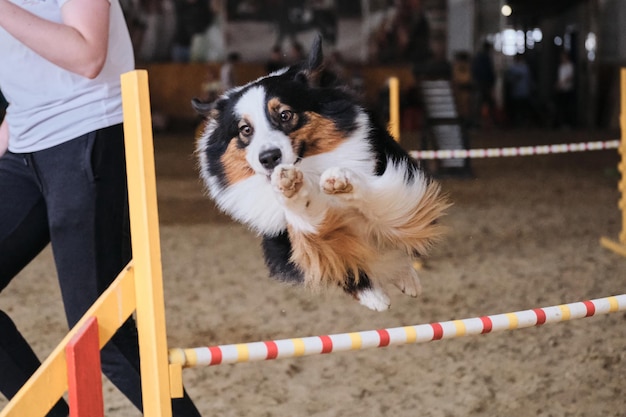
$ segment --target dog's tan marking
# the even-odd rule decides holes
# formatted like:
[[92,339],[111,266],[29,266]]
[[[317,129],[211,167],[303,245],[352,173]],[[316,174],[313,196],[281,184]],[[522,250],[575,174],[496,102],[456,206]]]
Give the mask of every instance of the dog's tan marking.
[[237,146],[237,138],[232,138],[226,150],[221,159],[224,169],[224,173],[228,183],[233,184],[246,179],[254,175],[254,172],[246,160],[245,149],[242,149]]
[[364,220],[356,210],[346,211],[335,211],[330,209],[316,233],[307,233],[297,232],[289,227],[289,233],[292,246],[292,253],[291,260],[298,265],[305,273],[305,284],[314,289],[330,284],[339,284],[344,288],[349,272],[358,284],[359,270],[368,273],[367,261],[377,256],[374,249],[363,234],[361,226]]
[[314,112],[305,112],[308,121],[305,125],[289,134],[292,140],[297,146],[301,143],[305,144],[305,151],[303,157],[319,154],[331,151],[341,144],[345,140],[345,136],[342,132],[338,130],[333,121],[329,120]]
[[293,111],[290,106],[283,103],[277,98],[273,98],[268,101],[267,106],[272,119],[287,131],[295,146],[301,146],[305,143],[305,151],[303,157],[314,155],[330,151],[337,147],[345,138],[344,134],[336,128],[335,124],[330,120],[323,117],[320,114],[312,112],[304,112],[307,121],[305,125],[296,130],[290,131],[297,126],[300,120],[300,115],[294,111],[291,119],[285,123],[281,121],[281,112],[286,111]]
[[[268,101],[267,107],[269,111],[270,117],[277,123],[283,126],[287,130],[291,130],[297,125],[299,118],[298,114],[289,106],[283,103],[277,98],[273,98]],[[281,118],[280,115],[282,111],[288,111],[292,112],[292,117],[289,121],[285,122],[281,122]]]

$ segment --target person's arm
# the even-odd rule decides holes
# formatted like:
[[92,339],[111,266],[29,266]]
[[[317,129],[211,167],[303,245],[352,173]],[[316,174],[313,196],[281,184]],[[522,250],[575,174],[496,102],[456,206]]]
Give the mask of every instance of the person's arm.
[[61,8],[63,24],[49,21],[34,15],[7,0],[0,0],[0,26],[15,38],[47,60],[67,70],[88,78],[95,78],[100,72],[106,59],[108,42],[110,0],[70,0]]
[[8,124],[6,121],[6,117],[0,124],[0,157],[5,153],[8,147],[9,135],[8,128]]

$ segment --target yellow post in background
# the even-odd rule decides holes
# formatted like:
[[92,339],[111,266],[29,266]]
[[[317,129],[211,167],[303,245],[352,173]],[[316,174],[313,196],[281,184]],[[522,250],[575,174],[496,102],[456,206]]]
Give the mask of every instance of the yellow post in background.
[[621,178],[618,184],[618,189],[620,193],[620,199],[618,205],[622,215],[622,229],[617,242],[605,237],[601,237],[601,244],[605,247],[621,255],[626,256],[626,68],[621,68],[621,104],[620,115],[621,141],[618,150],[621,155],[621,160],[618,166],[618,170],[620,174]]
[[143,70],[136,70],[121,75],[126,152],[129,202],[132,240],[133,262],[135,271],[136,315],[140,349],[143,405],[145,417],[172,417],[169,378],[169,372],[162,277],[162,270],[157,206],[154,155],[147,72]]
[[389,121],[388,130],[391,135],[396,141],[400,142],[400,104],[399,83],[399,79],[396,77],[391,77],[389,80]]

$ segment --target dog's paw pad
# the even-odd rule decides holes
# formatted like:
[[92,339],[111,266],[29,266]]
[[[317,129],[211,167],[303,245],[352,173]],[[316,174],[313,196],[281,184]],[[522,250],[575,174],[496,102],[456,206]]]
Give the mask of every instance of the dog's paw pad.
[[323,173],[320,181],[320,185],[323,191],[328,194],[349,193],[353,191],[353,186],[350,181],[348,173],[346,170],[337,168],[327,170]]
[[272,183],[285,197],[289,198],[296,194],[301,189],[303,182],[303,173],[293,166],[277,166],[272,174]]
[[372,310],[379,311],[387,311],[390,307],[390,301],[388,297],[382,289],[376,288],[370,288],[362,290],[357,293],[357,297],[360,303],[364,306]]

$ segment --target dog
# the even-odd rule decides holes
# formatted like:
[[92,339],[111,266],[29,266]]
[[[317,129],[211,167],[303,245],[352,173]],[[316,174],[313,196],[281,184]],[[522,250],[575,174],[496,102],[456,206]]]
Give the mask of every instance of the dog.
[[427,176],[418,165],[359,102],[356,95],[323,70],[322,40],[317,37],[306,60],[225,92],[212,104],[193,99],[193,107],[205,117],[205,123],[196,141],[196,154],[201,178],[210,196],[221,210],[261,235],[264,258],[271,276],[281,281],[302,284],[313,290],[337,285],[365,306],[376,311],[387,310],[391,304],[386,290],[391,283],[413,298],[421,293],[421,285],[413,263],[413,257],[423,255],[441,238],[444,228],[438,220],[450,205],[439,184]]

